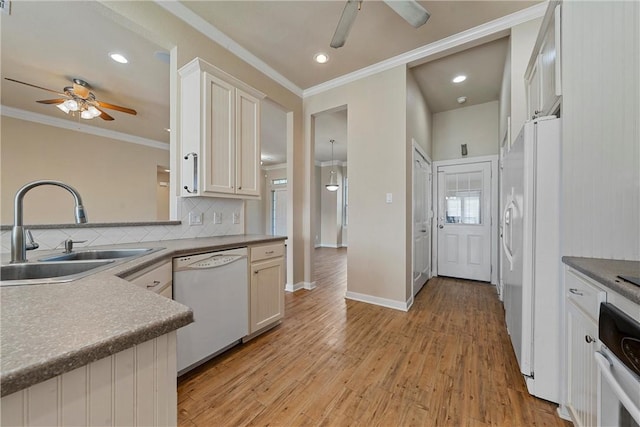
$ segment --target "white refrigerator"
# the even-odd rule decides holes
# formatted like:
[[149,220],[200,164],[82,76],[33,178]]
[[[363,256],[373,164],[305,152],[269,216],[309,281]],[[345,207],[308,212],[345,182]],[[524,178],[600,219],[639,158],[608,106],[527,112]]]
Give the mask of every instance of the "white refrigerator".
[[501,266],[507,327],[520,368],[530,394],[558,404],[560,395],[560,339],[561,261],[560,247],[561,153],[561,120],[552,115],[526,122],[516,140],[506,151],[501,163],[502,171]]

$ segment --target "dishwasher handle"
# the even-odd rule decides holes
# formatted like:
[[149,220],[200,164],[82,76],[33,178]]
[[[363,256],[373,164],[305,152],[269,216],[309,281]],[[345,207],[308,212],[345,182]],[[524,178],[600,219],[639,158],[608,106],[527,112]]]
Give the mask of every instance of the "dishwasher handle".
[[174,271],[199,270],[220,268],[234,263],[239,261],[248,259],[247,255],[225,254],[214,254],[209,257],[191,262],[189,262],[191,257],[185,257],[177,259],[178,265],[174,265]]

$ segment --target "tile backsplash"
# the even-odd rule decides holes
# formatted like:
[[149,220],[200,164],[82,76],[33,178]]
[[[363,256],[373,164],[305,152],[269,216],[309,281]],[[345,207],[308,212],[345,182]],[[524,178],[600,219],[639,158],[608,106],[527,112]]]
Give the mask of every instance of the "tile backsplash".
[[[98,227],[82,227],[39,229],[33,229],[32,233],[36,242],[40,245],[38,250],[49,250],[60,248],[63,241],[70,238],[74,240],[86,240],[86,242],[77,244],[76,247],[143,242],[189,238],[218,236],[238,234],[244,233],[244,201],[235,199],[205,198],[180,198],[178,208],[181,224],[177,225],[161,225]],[[11,230],[3,230],[0,235],[1,253],[10,253],[11,239]],[[189,212],[203,215],[203,225],[189,226]],[[221,224],[214,224],[214,212],[221,215]],[[239,217],[238,225],[233,223],[233,216],[235,212]]]

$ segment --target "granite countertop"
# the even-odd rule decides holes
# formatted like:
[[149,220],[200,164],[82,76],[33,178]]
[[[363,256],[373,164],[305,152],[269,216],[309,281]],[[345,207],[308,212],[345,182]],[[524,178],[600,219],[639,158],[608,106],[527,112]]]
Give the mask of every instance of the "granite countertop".
[[640,277],[640,261],[630,261],[594,258],[570,257],[566,256],[561,259],[565,264],[577,270],[608,288],[616,292],[637,304],[640,304],[640,287],[616,277],[619,275],[636,277]]
[[[239,247],[286,239],[281,236],[245,235],[146,242],[117,245],[118,248],[134,247],[165,248],[150,254],[119,263],[110,268],[71,282],[40,285],[0,286],[1,309],[0,316],[0,389],[2,397],[7,395],[177,329],[193,322],[193,313],[188,307],[135,285],[121,278],[159,262],[178,256]],[[28,253],[30,259],[36,259],[57,251],[36,251]]]

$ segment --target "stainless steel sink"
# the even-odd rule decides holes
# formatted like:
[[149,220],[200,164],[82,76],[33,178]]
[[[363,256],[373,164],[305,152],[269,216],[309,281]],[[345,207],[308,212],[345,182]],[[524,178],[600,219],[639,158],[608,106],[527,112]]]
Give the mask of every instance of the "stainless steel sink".
[[39,261],[45,262],[52,261],[72,261],[95,260],[109,260],[127,258],[149,254],[163,248],[130,248],[126,249],[105,249],[87,250],[75,251],[68,253],[64,253],[39,259]]
[[99,269],[106,268],[116,260],[94,260],[90,261],[62,262],[47,262],[27,263],[11,264],[0,266],[0,286],[6,286],[68,282],[98,271]]

